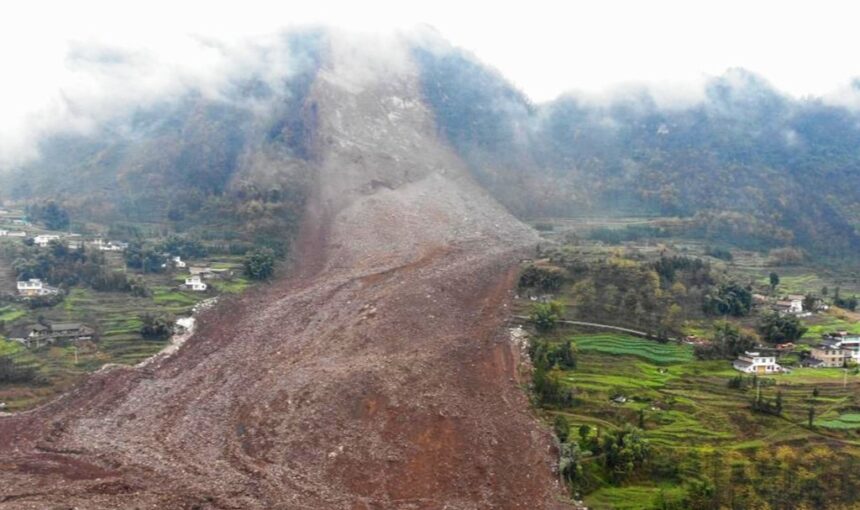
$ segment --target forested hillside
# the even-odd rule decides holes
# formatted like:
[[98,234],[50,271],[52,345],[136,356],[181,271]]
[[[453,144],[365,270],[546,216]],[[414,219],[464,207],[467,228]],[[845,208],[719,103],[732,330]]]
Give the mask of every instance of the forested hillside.
[[594,214],[605,215],[644,214],[680,216],[683,228],[703,237],[759,248],[793,245],[821,253],[846,254],[860,247],[860,114],[813,99],[795,100],[779,93],[755,75],[737,68],[707,82],[704,100],[692,106],[660,108],[645,90],[600,105],[567,95],[547,104],[534,105],[499,75],[458,50],[419,49],[415,52],[422,67],[424,94],[434,108],[441,130],[469,161],[479,179],[516,213],[528,217]]
[[[660,107],[645,89],[604,103],[589,102],[571,95],[537,106],[499,75],[467,54],[443,44],[419,44],[412,51],[421,71],[423,94],[434,111],[440,131],[466,159],[480,182],[520,217],[600,215],[658,215],[678,218],[670,227],[714,241],[759,249],[795,246],[810,252],[844,256],[860,249],[860,114],[816,99],[797,100],[784,96],[758,77],[741,69],[730,70],[706,83],[703,100],[688,106]],[[168,222],[179,228],[222,221],[238,221],[244,232],[270,231],[285,226],[271,217],[295,214],[300,209],[315,128],[315,109],[304,101],[326,43],[318,33],[291,35],[290,50],[304,64],[276,87],[252,75],[237,77],[226,97],[214,99],[194,92],[134,111],[86,135],[55,135],[41,143],[41,158],[0,177],[2,198],[27,201],[47,197],[57,200],[78,220]]]
[[191,89],[179,96],[118,113],[116,117],[89,133],[58,133],[41,141],[39,158],[0,176],[0,197],[27,206],[51,199],[67,210],[72,222],[96,222],[102,224],[159,224],[180,231],[205,230],[207,235],[226,237],[241,235],[250,241],[273,236],[280,238],[294,227],[302,209],[309,176],[307,165],[313,138],[315,110],[305,101],[317,70],[324,42],[321,32],[303,32],[284,35],[294,69],[277,82],[253,74],[230,77],[229,86],[215,96]]

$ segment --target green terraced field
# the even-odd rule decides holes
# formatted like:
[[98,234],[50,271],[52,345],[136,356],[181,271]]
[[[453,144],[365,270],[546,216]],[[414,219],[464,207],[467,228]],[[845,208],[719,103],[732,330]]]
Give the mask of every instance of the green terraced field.
[[856,413],[839,414],[838,418],[830,420],[818,420],[814,423],[819,426],[831,429],[841,429],[845,430],[854,429],[860,429],[860,414]]
[[[783,395],[784,409],[781,417],[752,412],[751,403],[756,393],[755,388],[733,389],[728,387],[728,381],[737,375],[728,360],[696,360],[689,345],[661,344],[648,340],[620,335],[574,335],[569,337],[577,347],[577,368],[560,372],[562,383],[573,391],[575,404],[568,408],[549,408],[547,412],[550,422],[557,413],[566,417],[574,435],[581,424],[603,431],[615,430],[630,424],[637,425],[641,411],[644,418],[644,435],[653,447],[684,456],[718,451],[749,455],[764,446],[775,448],[782,444],[801,444],[818,441],[835,434],[846,434],[860,428],[860,413],[849,411],[860,388],[860,375],[837,369],[796,369],[790,374],[765,378],[761,391],[764,398],[773,399],[778,391]],[[607,486],[584,496],[585,502],[594,509],[649,508],[662,498],[666,501],[676,501],[683,497],[684,488],[670,485],[663,487],[646,481],[617,487]],[[811,430],[807,423],[807,412],[810,406],[815,406],[817,421]],[[627,402],[617,403],[612,400],[613,395],[623,395]],[[843,438],[847,445],[856,442],[853,434]]]
[[693,352],[691,346],[674,343],[661,344],[654,341],[625,335],[603,334],[599,335],[576,336],[575,339],[578,350],[585,352],[598,352],[609,354],[635,356],[657,364],[673,364],[686,362],[693,359]]
[[4,306],[0,308],[0,322],[12,322],[26,315],[27,311],[11,306]]

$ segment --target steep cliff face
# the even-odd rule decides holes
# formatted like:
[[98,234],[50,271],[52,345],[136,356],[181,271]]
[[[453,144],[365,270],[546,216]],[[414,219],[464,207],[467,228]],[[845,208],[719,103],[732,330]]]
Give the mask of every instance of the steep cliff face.
[[297,244],[297,263],[292,276],[252,295],[221,304],[202,318],[202,328],[177,354],[141,369],[123,368],[98,373],[70,395],[30,413],[0,419],[0,508],[42,508],[57,504],[88,508],[553,508],[559,489],[552,474],[552,441],[531,414],[517,375],[519,349],[511,344],[503,328],[505,309],[516,279],[516,255],[536,242],[530,230],[515,220],[474,183],[455,153],[437,137],[434,119],[419,94],[418,74],[404,44],[395,40],[349,40],[333,35],[304,107],[315,123],[309,161],[316,176]]

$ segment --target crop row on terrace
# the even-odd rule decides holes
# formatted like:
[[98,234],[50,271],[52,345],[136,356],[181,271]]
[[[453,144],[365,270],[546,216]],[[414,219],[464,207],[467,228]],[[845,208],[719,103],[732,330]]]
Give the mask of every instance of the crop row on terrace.
[[608,334],[599,334],[597,335],[585,335],[576,337],[576,345],[579,350],[610,354],[634,356],[658,364],[669,364],[686,362],[694,359],[691,346],[674,343],[659,343],[649,340],[624,335]]

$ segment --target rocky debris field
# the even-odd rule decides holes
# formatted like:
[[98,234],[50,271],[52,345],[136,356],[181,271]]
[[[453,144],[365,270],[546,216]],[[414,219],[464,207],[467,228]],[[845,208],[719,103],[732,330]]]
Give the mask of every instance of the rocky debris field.
[[197,331],[175,354],[144,366],[99,372],[71,393],[34,411],[0,419],[0,508],[47,508],[402,509],[553,508],[562,492],[553,473],[554,452],[551,438],[533,416],[517,370],[521,354],[503,325],[520,254],[536,242],[532,232],[506,213],[474,183],[454,153],[438,139],[431,114],[421,101],[416,73],[405,51],[360,46],[332,38],[329,58],[317,77],[310,100],[317,116],[316,148],[317,184],[306,213],[291,274],[258,292],[227,300],[199,314]]

